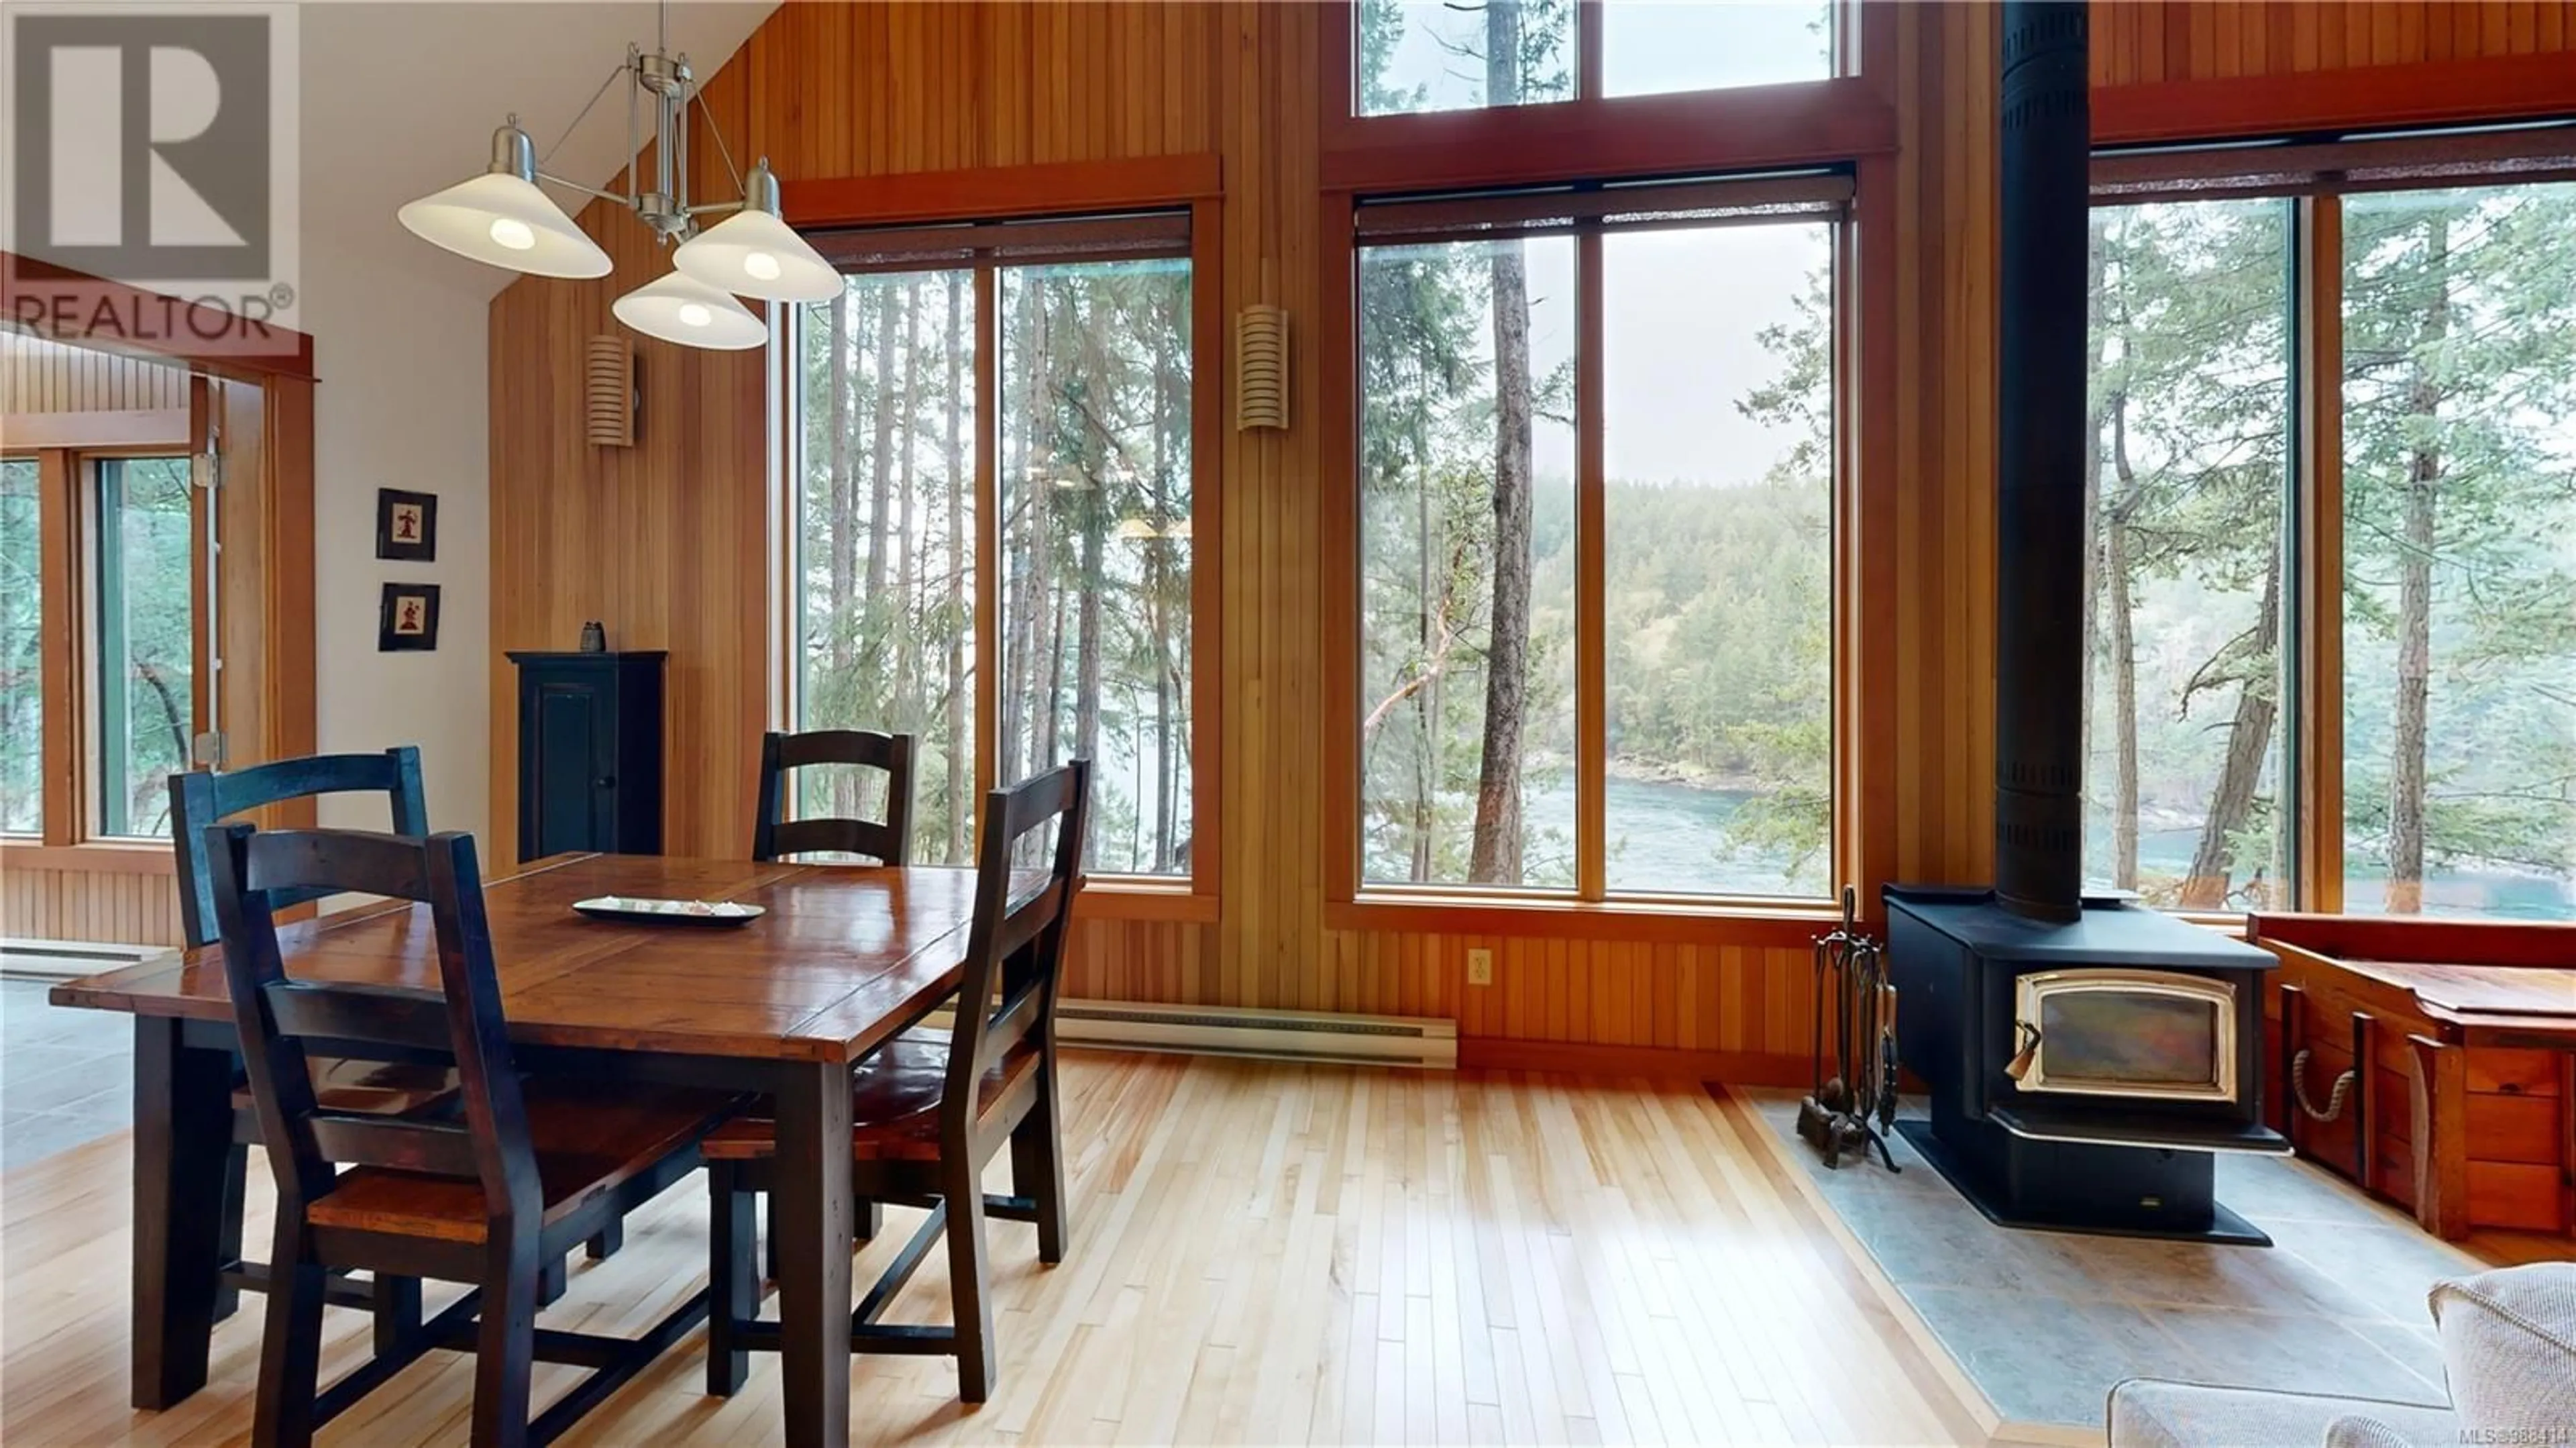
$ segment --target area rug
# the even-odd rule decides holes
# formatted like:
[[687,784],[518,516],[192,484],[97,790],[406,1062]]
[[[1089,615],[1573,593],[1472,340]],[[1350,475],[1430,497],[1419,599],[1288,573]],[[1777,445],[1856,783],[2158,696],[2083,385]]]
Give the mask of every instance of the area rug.
[[2482,1264],[2315,1168],[2288,1159],[2223,1156],[2218,1159],[2217,1196],[2275,1239],[2270,1249],[2004,1229],[1991,1223],[1898,1136],[1895,1175],[1876,1160],[1829,1170],[1795,1133],[1796,1097],[1789,1093],[1744,1091],[1777,1142],[2006,1425],[2100,1430],[2107,1390],[2125,1378],[2141,1376],[2442,1405],[2449,1401],[2425,1297],[2434,1280],[2481,1270]]

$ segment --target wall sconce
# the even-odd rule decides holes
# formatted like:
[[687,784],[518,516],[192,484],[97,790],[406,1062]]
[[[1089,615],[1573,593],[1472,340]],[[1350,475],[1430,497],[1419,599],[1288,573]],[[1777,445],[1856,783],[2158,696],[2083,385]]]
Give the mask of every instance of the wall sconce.
[[1245,307],[1239,315],[1236,336],[1237,430],[1288,428],[1288,335],[1286,310],[1272,305],[1256,304]]
[[602,335],[588,339],[585,378],[586,438],[592,445],[626,447],[635,444],[641,397],[635,346],[630,339],[617,335]]

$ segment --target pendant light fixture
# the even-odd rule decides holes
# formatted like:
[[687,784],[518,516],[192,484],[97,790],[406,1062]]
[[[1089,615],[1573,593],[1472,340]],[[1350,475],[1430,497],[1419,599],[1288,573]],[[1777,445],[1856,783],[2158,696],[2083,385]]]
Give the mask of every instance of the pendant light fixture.
[[[604,190],[545,173],[531,140],[514,117],[494,134],[492,166],[483,174],[401,207],[397,219],[422,239],[473,260],[535,275],[578,278],[607,275],[612,259],[537,186],[541,180],[627,208],[674,251],[675,272],[624,295],[611,308],[622,322],[648,335],[685,345],[737,349],[762,344],[767,325],[730,294],[780,302],[824,300],[839,293],[839,274],[782,219],[778,185],[764,158],[743,178],[697,88],[686,55],[672,56],[659,38],[654,51],[632,46],[567,130],[574,129],[619,80],[626,83],[628,105],[627,192]],[[689,193],[689,109],[694,99],[743,199],[693,203]],[[639,162],[647,138],[654,151],[649,190]],[[645,136],[638,113],[651,109],[651,134]],[[701,218],[726,218],[701,230]]]
[[646,335],[678,344],[723,350],[739,350],[763,345],[769,336],[766,324],[731,295],[676,270],[623,295],[612,304],[613,314],[624,324]]
[[614,268],[611,258],[539,189],[532,142],[513,117],[493,134],[493,163],[486,173],[400,207],[397,218],[408,230],[440,247],[473,260],[541,276],[581,279],[606,275]]
[[683,242],[672,254],[675,267],[698,281],[729,291],[781,301],[823,301],[839,295],[842,277],[781,219],[778,182],[765,161],[757,162],[746,181],[743,207],[730,217]]

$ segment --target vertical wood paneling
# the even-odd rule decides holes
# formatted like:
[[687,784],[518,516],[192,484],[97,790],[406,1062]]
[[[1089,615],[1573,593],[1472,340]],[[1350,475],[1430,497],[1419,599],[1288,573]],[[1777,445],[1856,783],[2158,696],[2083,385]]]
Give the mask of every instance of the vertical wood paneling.
[[62,344],[11,331],[0,331],[0,414],[179,410],[189,406],[187,370],[148,358]]
[[106,942],[140,945],[177,945],[181,940],[177,895],[168,872],[62,870],[11,865],[0,866],[0,932],[18,938]]
[[[1688,944],[1327,929],[1324,736],[1323,474],[1319,342],[1326,267],[1318,173],[1324,108],[1341,104],[1322,72],[1331,6],[1238,0],[1158,5],[993,3],[782,6],[708,88],[737,156],[765,154],[788,180],[1218,152],[1225,168],[1217,278],[1198,302],[1227,316],[1254,300],[1283,305],[1292,317],[1295,425],[1285,432],[1232,432],[1201,461],[1201,488],[1224,506],[1199,555],[1220,595],[1200,656],[1220,687],[1218,923],[1087,919],[1077,930],[1069,989],[1085,997],[1453,1017],[1467,1041],[1699,1053],[1713,1062],[1803,1061],[1813,982],[1804,950],[1729,940],[1722,921]],[[619,263],[601,282],[519,281],[492,304],[493,649],[566,645],[583,619],[602,618],[616,644],[672,651],[670,848],[738,853],[767,693],[765,423],[759,360],[644,345],[646,404],[637,448],[594,450],[579,440],[580,342],[612,327],[608,301],[668,264],[632,221],[595,207],[582,218]],[[1908,881],[1977,881],[1991,869],[1995,11],[1982,5],[1896,5],[1889,17],[1901,150],[1892,160],[1891,497],[1867,562],[1895,578],[1887,693],[1861,703],[1895,741],[1884,866]],[[2514,5],[2498,27],[2463,21],[2460,7],[2327,6],[2276,0],[2099,3],[2093,64],[2097,83],[2122,85],[2275,74],[2422,58],[2556,49],[2571,37],[2567,3]],[[516,724],[506,663],[494,674],[494,827],[513,837]],[[1495,951],[1494,985],[1464,986],[1467,949]]]
[[2507,3],[2472,3],[2468,0],[2193,0],[2094,0],[2091,72],[2097,86],[2278,75],[2427,61],[2556,53],[2576,44],[2575,5],[2568,0],[2511,0]]

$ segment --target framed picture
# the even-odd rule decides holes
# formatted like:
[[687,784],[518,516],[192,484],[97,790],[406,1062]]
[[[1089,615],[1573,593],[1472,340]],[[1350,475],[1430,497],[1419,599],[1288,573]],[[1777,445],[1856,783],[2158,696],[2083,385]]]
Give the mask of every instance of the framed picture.
[[436,648],[439,619],[440,585],[433,584],[387,582],[383,586],[380,610],[379,651],[428,651]]
[[383,560],[434,561],[436,544],[437,498],[432,494],[390,489],[378,489],[376,557]]

